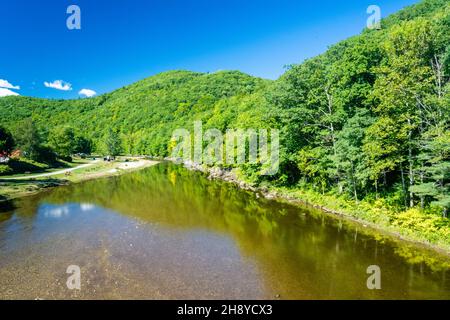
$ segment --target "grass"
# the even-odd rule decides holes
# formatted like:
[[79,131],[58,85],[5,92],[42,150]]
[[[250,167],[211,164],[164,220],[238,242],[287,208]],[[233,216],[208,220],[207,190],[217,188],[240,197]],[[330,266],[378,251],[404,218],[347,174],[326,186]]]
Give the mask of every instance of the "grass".
[[0,178],[0,202],[28,195],[33,194],[47,188],[63,185],[68,182],[58,179],[53,179],[19,180],[14,180],[6,182],[2,182]]
[[[117,161],[109,162],[100,161],[93,164],[92,166],[80,168],[70,172],[70,174],[60,174],[49,177],[45,177],[21,180],[13,178],[21,178],[27,175],[19,174],[7,177],[14,179],[12,180],[4,180],[5,177],[0,177],[0,202],[33,194],[48,188],[58,186],[104,177],[118,175],[132,170],[122,170],[118,168],[121,164],[125,163],[124,159],[118,159]],[[91,162],[90,160],[78,159],[65,168],[53,168],[36,174],[49,173]]]
[[84,164],[91,162],[86,159],[81,159],[77,158],[71,162],[61,161],[63,160],[58,161],[58,165],[53,167],[49,167],[48,165],[42,164],[34,161],[21,159],[20,162],[23,163],[27,163],[35,166],[35,169],[30,171],[7,175],[0,175],[0,179],[5,178],[16,178],[23,177],[27,176],[31,174],[40,174],[51,173],[66,169],[68,169]]

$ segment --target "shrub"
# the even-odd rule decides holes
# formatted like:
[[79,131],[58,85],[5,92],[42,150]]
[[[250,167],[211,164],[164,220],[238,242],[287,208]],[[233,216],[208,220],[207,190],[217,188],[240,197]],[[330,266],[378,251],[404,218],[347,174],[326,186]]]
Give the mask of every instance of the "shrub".
[[14,159],[10,160],[9,165],[13,172],[14,173],[36,172],[42,171],[48,168],[48,166],[44,164],[36,162],[32,160],[27,159],[23,159],[17,160],[18,159]]
[[13,173],[13,170],[7,165],[0,165],[0,176],[3,175],[7,175]]

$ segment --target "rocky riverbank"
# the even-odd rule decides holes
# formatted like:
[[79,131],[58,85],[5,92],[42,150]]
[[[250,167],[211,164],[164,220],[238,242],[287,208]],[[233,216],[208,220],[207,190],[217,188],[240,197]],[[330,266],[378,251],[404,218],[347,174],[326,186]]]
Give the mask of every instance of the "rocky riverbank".
[[274,187],[258,187],[239,179],[236,173],[235,169],[222,168],[218,167],[210,167],[189,161],[180,162],[166,157],[166,160],[182,165],[187,169],[201,172],[207,175],[210,180],[219,179],[226,182],[232,183],[244,190],[250,191],[255,193],[257,197],[262,197],[272,200],[286,201],[295,205],[304,206],[316,209],[332,217],[341,218],[350,223],[354,223],[360,226],[369,233],[377,232],[389,237],[392,237],[401,241],[405,241],[418,246],[429,248],[450,258],[450,245],[443,243],[433,243],[424,238],[418,233],[410,233],[412,231],[390,225],[384,225],[368,221],[363,218],[358,217],[355,211],[359,210],[358,204],[355,204],[351,212],[347,212],[330,208],[328,206],[315,203],[294,195],[296,190],[284,190]]

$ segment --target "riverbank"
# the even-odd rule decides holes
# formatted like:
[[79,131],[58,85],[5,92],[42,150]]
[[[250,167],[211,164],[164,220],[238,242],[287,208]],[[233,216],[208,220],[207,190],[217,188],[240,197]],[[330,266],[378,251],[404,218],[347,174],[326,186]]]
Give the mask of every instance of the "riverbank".
[[417,208],[402,211],[387,206],[381,199],[373,202],[362,201],[357,202],[345,200],[330,194],[320,194],[311,190],[296,188],[286,188],[267,185],[262,187],[254,185],[246,181],[244,176],[237,169],[227,170],[215,167],[210,168],[191,163],[184,163],[185,167],[191,170],[200,171],[208,175],[208,179],[219,179],[236,185],[242,189],[254,192],[259,196],[269,199],[288,202],[295,205],[304,206],[317,209],[335,218],[342,218],[349,222],[359,224],[363,229],[375,231],[402,241],[406,241],[416,245],[428,248],[450,257],[450,224],[449,220],[433,214],[427,214]]
[[[381,201],[371,203],[364,201],[357,203],[339,198],[333,195],[322,195],[310,190],[295,188],[283,188],[272,186],[255,186],[245,180],[244,176],[240,174],[238,170],[226,170],[215,167],[211,168],[186,162],[184,166],[188,169],[202,172],[208,175],[208,179],[219,179],[237,185],[239,188],[253,192],[258,196],[280,201],[286,201],[295,205],[304,206],[317,209],[326,214],[336,218],[343,218],[349,222],[358,224],[363,230],[376,231],[385,235],[432,249],[450,257],[450,227],[448,221],[435,215],[428,215],[415,208],[405,211],[398,211],[388,207]],[[94,161],[79,167],[68,169],[63,171],[46,174],[39,178],[28,178],[21,175],[15,180],[8,176],[8,180],[0,178],[0,202],[34,194],[49,188],[100,178],[118,175],[128,172],[142,169],[161,162],[136,158],[122,158],[115,162]]]
[[76,167],[52,172],[29,175],[21,175],[4,177],[0,177],[0,202],[8,201],[14,199],[38,193],[46,189],[69,184],[74,183],[101,178],[120,175],[129,172],[142,169],[148,167],[158,164],[160,162],[138,158],[125,157],[113,162],[108,162],[100,160],[95,160]]

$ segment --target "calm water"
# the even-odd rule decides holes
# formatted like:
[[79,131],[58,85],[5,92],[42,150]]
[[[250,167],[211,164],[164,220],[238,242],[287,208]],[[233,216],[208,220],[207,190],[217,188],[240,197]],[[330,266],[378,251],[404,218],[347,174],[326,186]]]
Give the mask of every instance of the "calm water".
[[[208,180],[202,175],[169,164],[162,164],[142,171],[114,178],[98,180],[56,189],[4,205],[0,210],[0,299],[24,298],[29,299],[81,298],[112,299],[127,298],[152,299],[273,299],[328,299],[392,298],[405,299],[427,298],[450,299],[450,271],[448,258],[386,237],[359,226],[326,216],[318,212],[260,198],[226,183]],[[81,291],[69,291],[66,286],[67,277],[66,270],[69,265],[78,265],[81,269]],[[380,265],[382,290],[367,290],[367,267],[371,265]]]

